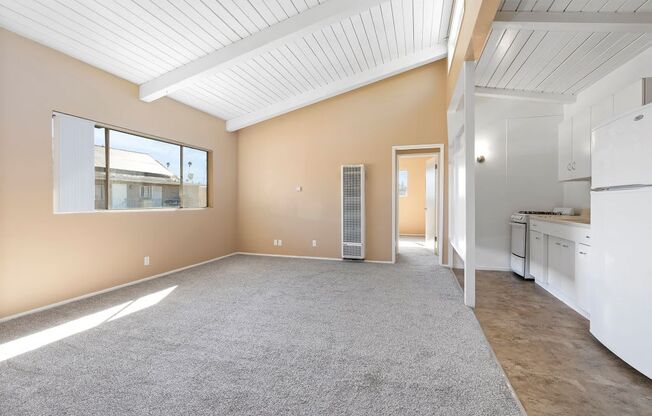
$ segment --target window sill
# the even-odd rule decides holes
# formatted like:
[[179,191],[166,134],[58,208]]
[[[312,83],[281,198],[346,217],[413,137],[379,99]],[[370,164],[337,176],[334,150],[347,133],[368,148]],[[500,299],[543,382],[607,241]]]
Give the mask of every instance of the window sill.
[[69,212],[53,212],[54,215],[65,215],[88,214],[101,214],[124,213],[141,213],[164,212],[166,213],[175,212],[198,211],[209,210],[213,207],[202,207],[200,208],[161,208],[139,209],[129,209],[97,210],[91,211]]

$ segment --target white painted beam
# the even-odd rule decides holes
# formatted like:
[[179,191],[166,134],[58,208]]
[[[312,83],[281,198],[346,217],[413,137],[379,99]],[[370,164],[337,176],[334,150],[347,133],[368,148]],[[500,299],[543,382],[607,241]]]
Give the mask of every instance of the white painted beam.
[[507,29],[530,30],[586,32],[611,32],[634,33],[652,33],[652,13],[647,12],[633,13],[621,13],[603,12],[599,13],[581,12],[498,12],[492,25],[493,29]]
[[278,47],[293,39],[300,38],[320,28],[339,21],[348,16],[356,14],[368,9],[382,2],[383,0],[331,0],[316,6],[225,47],[219,49],[185,65],[175,69],[141,85],[139,94],[142,101],[150,102],[167,95],[201,78],[237,64],[255,56]]
[[326,85],[302,94],[297,95],[269,106],[261,110],[228,120],[226,124],[227,131],[233,132],[240,129],[289,112],[355,89],[441,59],[447,57],[447,47],[443,45],[437,45],[373,68],[372,69]]
[[530,91],[513,90],[494,88],[480,87],[476,87],[475,92],[476,96],[496,98],[513,99],[534,101],[541,102],[548,102],[568,104],[575,102],[576,98],[574,95],[566,94],[547,93]]

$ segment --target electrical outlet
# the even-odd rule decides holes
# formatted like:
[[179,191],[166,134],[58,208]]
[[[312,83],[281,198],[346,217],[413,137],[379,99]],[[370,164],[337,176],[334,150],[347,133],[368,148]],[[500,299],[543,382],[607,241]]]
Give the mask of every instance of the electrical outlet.
[[150,260],[149,256],[145,256],[144,259],[144,266],[149,266],[150,264]]
[[312,240],[312,247],[317,247],[317,240]]
[[276,246],[278,246],[278,240],[274,239],[273,241],[273,245]]
[[278,240],[278,246],[282,246],[283,244],[282,240]]

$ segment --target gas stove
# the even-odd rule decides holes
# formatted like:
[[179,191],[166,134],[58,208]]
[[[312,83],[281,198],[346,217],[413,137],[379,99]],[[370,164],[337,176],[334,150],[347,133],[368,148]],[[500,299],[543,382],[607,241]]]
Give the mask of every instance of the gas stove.
[[568,208],[558,207],[560,208],[555,208],[551,211],[522,210],[519,211],[511,215],[510,220],[512,222],[520,223],[524,224],[527,223],[529,215],[553,215],[557,216],[566,215],[574,215],[574,211],[572,208]]
[[532,279],[529,273],[528,245],[529,237],[529,215],[548,215],[553,216],[570,215],[574,215],[574,210],[571,208],[555,208],[551,211],[522,210],[515,213],[510,216],[511,237],[511,267],[512,271],[526,279]]

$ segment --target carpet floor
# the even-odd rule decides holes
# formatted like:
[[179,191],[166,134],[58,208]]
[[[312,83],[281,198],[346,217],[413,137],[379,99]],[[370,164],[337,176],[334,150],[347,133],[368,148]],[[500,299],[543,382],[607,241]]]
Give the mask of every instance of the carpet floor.
[[396,265],[309,260],[240,255],[0,324],[0,414],[5,415],[471,415],[521,415],[521,409],[472,312],[463,305],[462,293],[450,270],[435,265],[435,258],[422,248],[405,248]]

